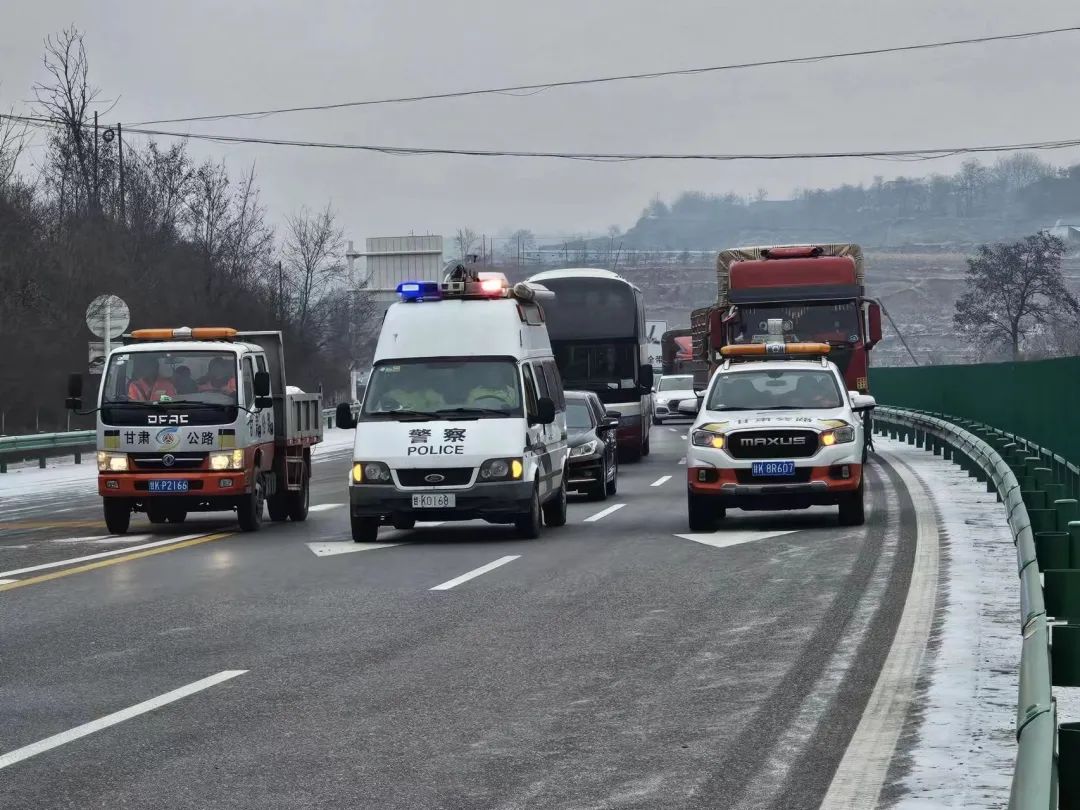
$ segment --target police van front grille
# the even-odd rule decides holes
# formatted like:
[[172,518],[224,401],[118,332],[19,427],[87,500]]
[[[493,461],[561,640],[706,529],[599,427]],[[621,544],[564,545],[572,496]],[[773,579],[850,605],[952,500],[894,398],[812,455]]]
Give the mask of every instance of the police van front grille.
[[[469,467],[462,468],[423,468],[397,469],[396,474],[400,485],[406,487],[432,487],[463,486],[468,484],[472,478],[473,468]],[[440,476],[442,480],[429,480]]]
[[728,438],[728,452],[735,459],[782,459],[805,458],[814,455],[818,448],[818,434],[810,430],[758,430],[733,433]]

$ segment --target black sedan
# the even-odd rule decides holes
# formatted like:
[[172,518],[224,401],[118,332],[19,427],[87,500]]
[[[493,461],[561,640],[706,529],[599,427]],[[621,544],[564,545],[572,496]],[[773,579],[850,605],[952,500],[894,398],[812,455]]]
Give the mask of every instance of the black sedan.
[[603,500],[617,492],[618,459],[615,431],[619,424],[618,413],[606,411],[595,393],[587,392],[567,391],[565,395],[569,452],[569,490],[587,493],[593,500]]

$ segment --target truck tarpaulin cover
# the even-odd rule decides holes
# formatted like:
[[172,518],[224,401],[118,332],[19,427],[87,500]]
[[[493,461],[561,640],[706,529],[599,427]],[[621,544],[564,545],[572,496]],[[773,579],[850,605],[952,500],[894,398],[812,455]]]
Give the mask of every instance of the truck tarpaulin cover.
[[864,284],[864,258],[860,246],[855,244],[816,244],[814,245],[796,245],[741,247],[719,251],[717,259],[718,303],[726,303],[728,297],[730,270],[733,263],[747,261],[761,261],[764,257],[764,251],[780,248],[819,248],[822,256],[837,257],[850,257],[854,262],[857,282],[860,286]]

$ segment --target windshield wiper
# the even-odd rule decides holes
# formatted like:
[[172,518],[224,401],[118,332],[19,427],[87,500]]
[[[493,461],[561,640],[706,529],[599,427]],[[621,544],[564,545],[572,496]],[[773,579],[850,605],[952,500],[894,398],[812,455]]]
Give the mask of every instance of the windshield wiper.
[[738,406],[729,406],[725,407],[711,408],[708,410],[727,411],[743,411],[758,410],[760,409]]
[[459,407],[457,408],[446,408],[437,410],[436,414],[440,415],[449,414],[465,416],[466,415],[480,415],[511,416],[510,412],[506,410],[480,407]]
[[410,419],[434,419],[438,418],[436,413],[432,412],[408,409],[400,409],[396,410],[384,410],[368,412],[362,415],[369,417],[390,417],[399,418],[404,417]]

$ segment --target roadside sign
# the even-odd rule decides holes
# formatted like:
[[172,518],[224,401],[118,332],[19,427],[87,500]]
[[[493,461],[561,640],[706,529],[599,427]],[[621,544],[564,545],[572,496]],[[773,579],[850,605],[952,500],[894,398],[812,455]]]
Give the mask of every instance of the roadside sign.
[[661,337],[668,330],[666,321],[646,321],[646,340],[648,347],[649,363],[655,367],[660,367],[662,364],[662,356]]
[[100,338],[110,340],[121,336],[130,324],[130,311],[125,301],[116,295],[106,294],[97,297],[90,303],[86,311],[86,323],[91,333]]
[[92,375],[98,375],[102,374],[106,358],[104,342],[100,341],[89,341],[88,346],[89,373]]

